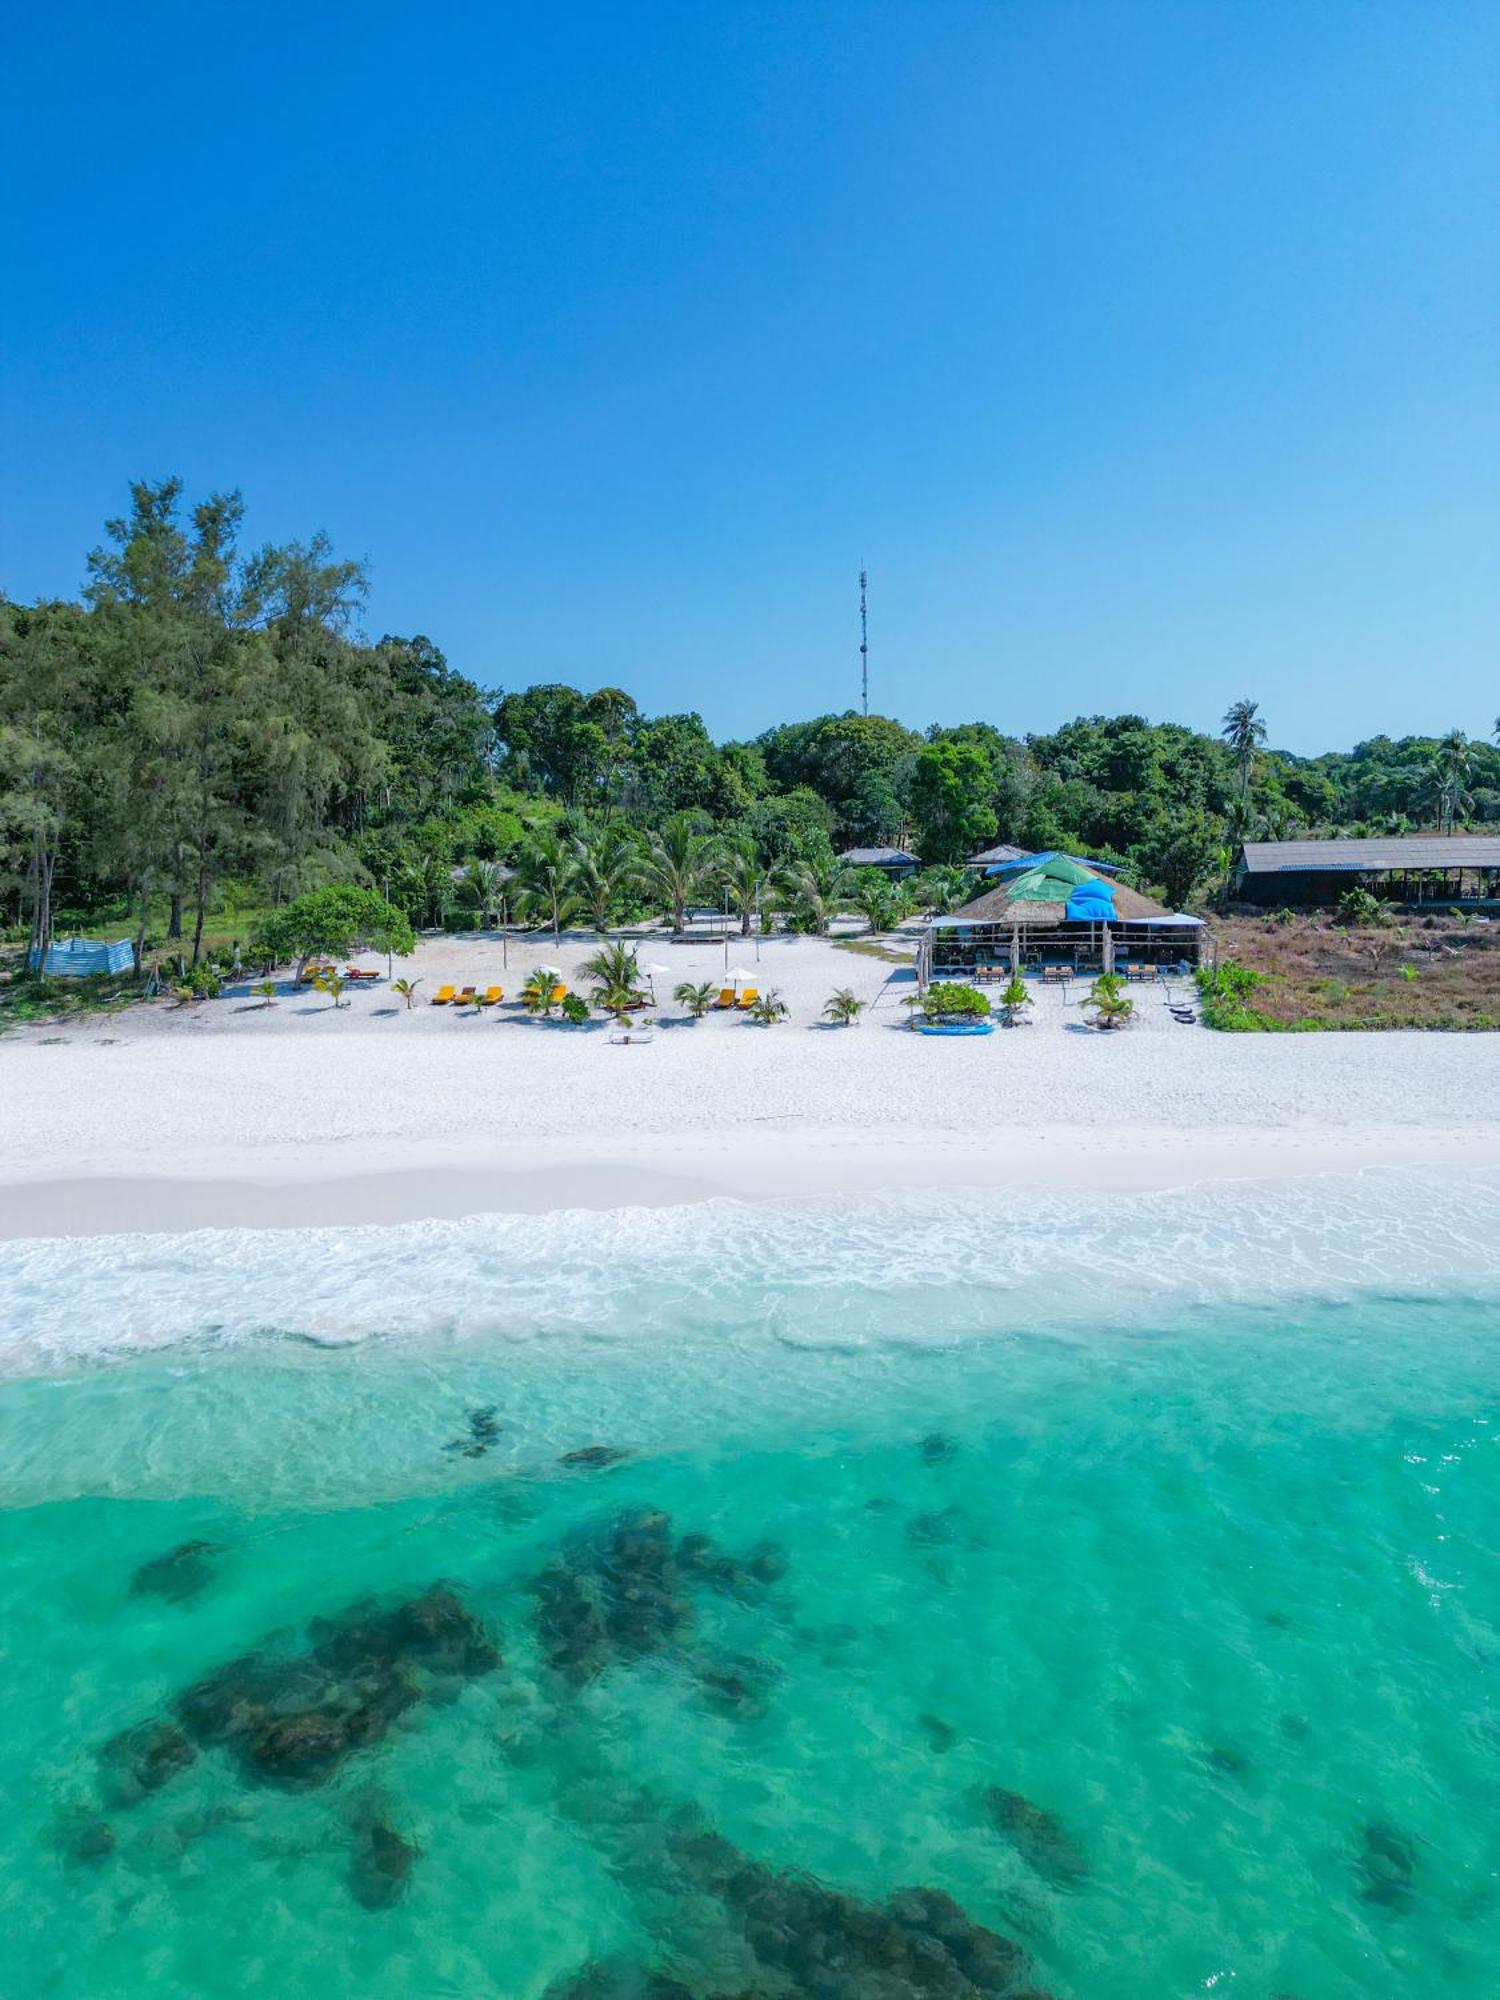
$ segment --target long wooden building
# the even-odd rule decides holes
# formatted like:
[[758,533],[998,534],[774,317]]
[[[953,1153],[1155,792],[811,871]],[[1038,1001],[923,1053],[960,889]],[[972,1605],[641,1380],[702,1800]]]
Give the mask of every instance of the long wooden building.
[[1267,907],[1332,906],[1349,890],[1361,886],[1382,899],[1405,906],[1482,907],[1500,900],[1500,837],[1475,835],[1421,836],[1246,842],[1240,850],[1231,884],[1236,899]]
[[1169,909],[1076,857],[1050,852],[1026,855],[987,870],[991,884],[965,907],[928,923],[917,960],[919,980],[980,977],[1007,969],[1038,972],[1051,967],[1094,973],[1128,964],[1156,966],[1199,963],[1204,933],[1202,919]]

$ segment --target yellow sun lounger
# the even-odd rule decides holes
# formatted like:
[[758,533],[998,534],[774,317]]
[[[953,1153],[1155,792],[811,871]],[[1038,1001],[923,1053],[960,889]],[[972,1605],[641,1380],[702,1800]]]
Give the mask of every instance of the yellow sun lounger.
[[736,1004],[741,1009],[747,1009],[756,1004],[759,998],[758,990],[753,987],[749,987],[741,994]]
[[551,993],[551,999],[554,1004],[559,1003],[566,997],[567,988],[564,983],[559,982],[553,986]]
[[726,987],[721,990],[715,1003],[716,1007],[720,1009],[732,1009],[736,1003],[735,989],[731,987]]
[[482,1006],[495,1005],[504,998],[503,988],[497,985],[491,985],[485,989],[483,993],[478,996],[478,1003]]
[[432,997],[430,1004],[437,1005],[444,1005],[452,1003],[455,998],[455,987],[451,984],[447,984],[440,987]]

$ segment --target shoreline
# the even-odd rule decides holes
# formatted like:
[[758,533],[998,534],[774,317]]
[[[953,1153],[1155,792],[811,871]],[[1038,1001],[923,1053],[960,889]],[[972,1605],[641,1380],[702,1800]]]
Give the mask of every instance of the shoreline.
[[1002,1190],[1137,1194],[1237,1181],[1284,1181],[1394,1167],[1464,1171],[1500,1168],[1500,1126],[1341,1128],[1309,1126],[1214,1128],[1044,1126],[992,1135],[827,1127],[757,1131],[741,1126],[711,1140],[697,1130],[639,1138],[556,1139],[498,1146],[446,1143],[404,1148],[401,1168],[353,1171],[348,1143],[275,1147],[224,1146],[180,1156],[180,1172],[46,1173],[0,1179],[0,1241],[242,1228],[275,1230],[390,1225],[488,1214],[537,1214],[693,1205],[721,1198],[756,1203],[919,1190]]

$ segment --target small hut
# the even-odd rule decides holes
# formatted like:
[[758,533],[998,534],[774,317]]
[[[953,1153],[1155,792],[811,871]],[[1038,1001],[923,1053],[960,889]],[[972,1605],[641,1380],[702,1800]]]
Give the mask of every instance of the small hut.
[[1026,855],[989,869],[990,884],[978,897],[951,915],[935,918],[925,931],[918,963],[919,979],[978,979],[1016,969],[1038,972],[1052,966],[1080,973],[1097,973],[1129,965],[1154,966],[1198,963],[1204,927],[1200,918],[1171,911],[1078,858],[1051,852]]

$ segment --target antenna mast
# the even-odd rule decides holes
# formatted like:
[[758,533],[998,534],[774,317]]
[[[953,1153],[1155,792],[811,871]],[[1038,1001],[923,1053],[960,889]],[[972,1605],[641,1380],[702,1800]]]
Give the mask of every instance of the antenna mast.
[[860,633],[862,713],[868,717],[868,660],[867,607],[867,572],[862,568],[859,575],[860,603]]

